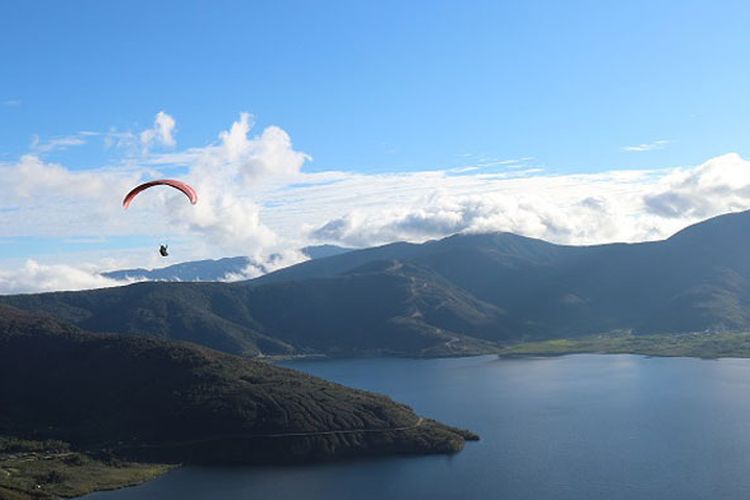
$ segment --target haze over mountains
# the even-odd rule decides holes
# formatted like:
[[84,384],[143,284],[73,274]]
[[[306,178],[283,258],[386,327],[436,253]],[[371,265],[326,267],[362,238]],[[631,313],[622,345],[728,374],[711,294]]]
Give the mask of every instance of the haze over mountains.
[[[104,277],[120,281],[235,281],[249,274],[260,275],[268,272],[268,263],[258,262],[246,256],[224,258],[185,262],[154,269],[137,268],[112,271],[101,273]],[[314,259],[338,255],[350,251],[350,249],[333,245],[318,245],[301,248],[300,252],[310,259]]]
[[612,244],[580,247],[560,245],[507,233],[458,235],[422,244],[397,243],[309,261],[248,281],[236,283],[146,283],[102,290],[1,297],[1,301],[21,308],[48,312],[88,330],[150,335],[168,339],[188,340],[228,352],[248,355],[318,353],[339,355],[384,354],[432,356],[490,352],[497,344],[522,340],[579,336],[623,329],[646,334],[750,329],[750,212],[722,215],[690,227],[663,241],[632,244]]

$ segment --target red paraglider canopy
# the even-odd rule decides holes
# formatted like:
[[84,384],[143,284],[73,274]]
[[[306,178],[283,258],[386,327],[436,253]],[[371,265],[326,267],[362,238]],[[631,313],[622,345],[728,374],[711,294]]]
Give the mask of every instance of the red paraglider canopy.
[[197,194],[194,188],[187,184],[181,181],[169,179],[161,179],[144,183],[134,188],[127,194],[123,200],[123,207],[127,209],[135,197],[141,192],[151,187],[159,185],[167,185],[179,190],[189,198],[192,204],[196,204],[198,200]]

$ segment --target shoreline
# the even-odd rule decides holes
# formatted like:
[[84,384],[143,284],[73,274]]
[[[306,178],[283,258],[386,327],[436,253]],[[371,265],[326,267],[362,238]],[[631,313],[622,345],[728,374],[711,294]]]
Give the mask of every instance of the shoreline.
[[508,346],[498,354],[498,358],[505,359],[535,356],[548,357],[575,354],[625,354],[652,357],[677,357],[703,359],[707,360],[727,358],[746,359],[750,358],[750,332],[718,333],[695,333],[648,335],[618,334],[602,335],[574,338],[552,339],[520,343]]

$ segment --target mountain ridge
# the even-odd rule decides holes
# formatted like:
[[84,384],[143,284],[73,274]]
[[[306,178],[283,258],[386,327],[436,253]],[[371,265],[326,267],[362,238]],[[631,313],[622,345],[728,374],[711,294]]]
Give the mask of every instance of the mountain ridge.
[[745,253],[750,244],[750,211],[720,216],[689,227],[662,241],[580,246],[560,245],[508,233],[456,235],[419,244],[401,242],[312,260],[247,281],[232,283],[151,283],[89,291],[0,297],[0,301],[17,307],[48,312],[87,329],[191,341],[234,354],[253,355],[323,354],[340,356],[367,355],[447,356],[494,352],[499,344],[621,331],[649,334],[750,329],[750,262]]

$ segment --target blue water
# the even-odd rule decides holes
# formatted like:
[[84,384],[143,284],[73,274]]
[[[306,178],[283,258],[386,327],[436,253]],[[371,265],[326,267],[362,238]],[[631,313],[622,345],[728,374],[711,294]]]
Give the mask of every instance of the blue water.
[[578,355],[552,358],[500,360],[493,357],[430,360],[372,359],[286,362],[287,366],[344,384],[384,393],[415,408],[420,413],[479,433],[483,441],[469,444],[459,455],[382,459],[304,467],[183,467],[143,486],[86,497],[105,500],[154,499],[324,499],[328,500],[435,499],[628,499],[645,498],[678,499],[750,498],[750,360],[729,359],[716,361],[641,357],[635,356]]

